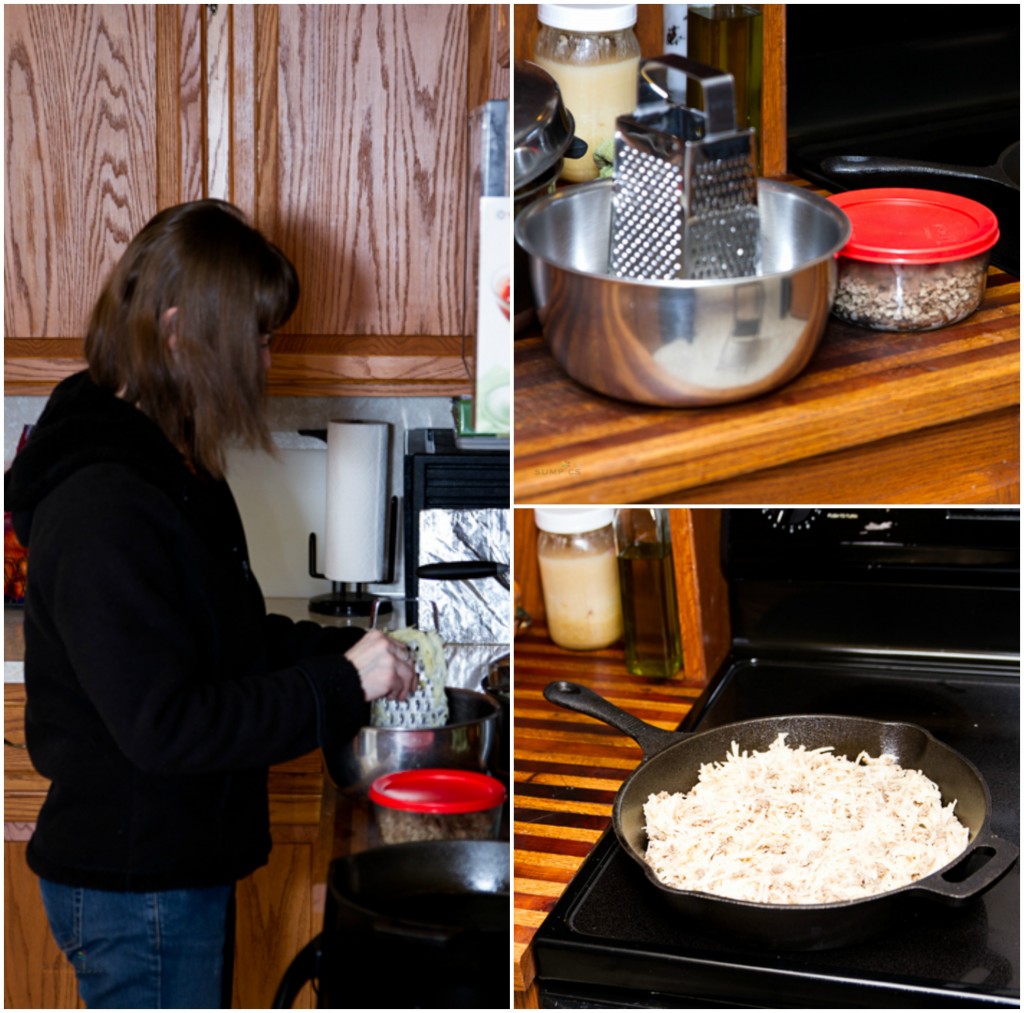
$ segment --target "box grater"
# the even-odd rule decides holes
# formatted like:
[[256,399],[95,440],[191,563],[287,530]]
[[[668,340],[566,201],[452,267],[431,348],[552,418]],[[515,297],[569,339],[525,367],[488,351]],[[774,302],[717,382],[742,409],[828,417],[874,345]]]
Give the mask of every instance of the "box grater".
[[[614,184],[609,271],[614,275],[627,278],[670,280],[747,277],[756,274],[759,265],[760,223],[757,207],[757,181],[753,153],[753,129],[736,129],[733,76],[673,53],[642,61],[639,72],[638,103],[634,115],[617,117],[614,159]],[[704,109],[700,111],[673,100],[667,83],[669,71],[679,71],[702,85]]]
[[389,635],[411,647],[413,661],[419,680],[418,688],[403,701],[379,698],[371,703],[371,726],[381,728],[441,728],[447,723],[449,710],[445,691],[446,677],[443,646],[440,637],[434,632],[405,628],[392,631]]

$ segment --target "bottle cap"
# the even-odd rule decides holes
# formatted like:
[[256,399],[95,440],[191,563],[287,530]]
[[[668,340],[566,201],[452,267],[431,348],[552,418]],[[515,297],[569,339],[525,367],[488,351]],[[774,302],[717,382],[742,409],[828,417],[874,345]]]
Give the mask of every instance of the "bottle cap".
[[553,508],[538,508],[534,510],[535,523],[540,530],[550,533],[561,534],[574,534],[598,530],[613,523],[615,512],[613,508]]
[[609,4],[538,4],[538,17],[541,23],[551,27],[574,31],[590,32],[617,31],[633,27],[637,19],[637,5]]

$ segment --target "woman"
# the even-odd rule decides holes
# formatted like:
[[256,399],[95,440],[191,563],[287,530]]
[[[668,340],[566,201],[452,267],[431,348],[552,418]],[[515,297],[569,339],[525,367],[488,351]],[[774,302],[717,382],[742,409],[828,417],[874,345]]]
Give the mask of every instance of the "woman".
[[346,742],[367,722],[371,699],[405,699],[417,682],[406,648],[378,631],[331,629],[265,614],[261,591],[249,568],[243,528],[223,471],[227,445],[271,446],[263,408],[269,340],[295,309],[299,287],[292,263],[226,203],[207,199],[162,211],[133,239],[96,303],[84,345],[89,369],[60,383],[6,477],[6,506],[31,560],[25,607],[26,738],[33,764],[52,783],[27,851],[56,940],[75,967],[82,997],[91,1008],[219,1007],[225,935],[233,884],[265,863],[270,852],[266,768],[312,750]]

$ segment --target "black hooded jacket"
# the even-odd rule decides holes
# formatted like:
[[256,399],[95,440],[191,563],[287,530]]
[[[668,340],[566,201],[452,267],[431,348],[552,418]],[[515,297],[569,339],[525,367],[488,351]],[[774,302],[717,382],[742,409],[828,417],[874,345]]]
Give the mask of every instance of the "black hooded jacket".
[[362,634],[266,614],[260,589],[250,570],[242,523],[227,483],[195,475],[151,419],[79,373],[58,385],[31,436],[5,476],[5,506],[29,555],[25,615],[26,740],[33,765],[52,783],[28,849],[28,863],[39,876],[69,885],[118,890],[174,889],[233,882],[265,863],[270,850],[267,766],[350,739],[369,716],[357,672],[342,655]]

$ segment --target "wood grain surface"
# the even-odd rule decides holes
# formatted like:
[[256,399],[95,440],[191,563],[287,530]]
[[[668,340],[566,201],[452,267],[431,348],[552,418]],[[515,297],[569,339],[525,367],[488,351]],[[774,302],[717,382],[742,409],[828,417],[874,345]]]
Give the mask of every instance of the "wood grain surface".
[[748,402],[706,409],[665,409],[620,402],[589,391],[564,375],[538,335],[515,342],[515,493],[517,502],[923,502],[1019,502],[1019,280],[992,268],[981,309],[960,324],[931,332],[891,333],[861,329],[830,319],[820,347],[804,374],[779,390]]
[[538,928],[604,830],[610,826],[613,799],[620,785],[641,762],[642,752],[632,740],[603,723],[552,705],[542,695],[548,682],[564,679],[584,684],[622,708],[659,727],[674,730],[700,694],[702,687],[682,678],[658,682],[628,674],[621,647],[595,652],[569,652],[552,645],[542,624],[535,624],[516,640],[514,647],[514,763],[513,864],[514,883],[513,972],[516,1008],[535,1008],[534,967],[530,944]]
[[509,96],[510,16],[508,5],[353,5],[333,4],[141,5],[5,5],[5,391],[41,395],[82,366],[81,343],[93,301],[127,243],[159,207],[208,195],[236,203],[293,258],[299,270],[304,294],[279,343],[283,357],[269,375],[271,394],[468,394],[471,388],[463,347],[476,330],[466,313],[469,181],[466,116],[475,103]]
[[68,337],[82,334],[93,299],[132,235],[157,210],[156,173],[138,173],[139,166],[152,167],[158,146],[155,5],[25,5],[4,6],[5,238],[4,283],[4,336]]
[[[277,193],[273,233],[294,257],[309,298],[302,300],[287,331],[317,334],[461,334],[467,183],[466,169],[467,9],[466,5],[382,5],[298,4],[278,6],[276,158]],[[270,225],[261,206],[261,224]]]

